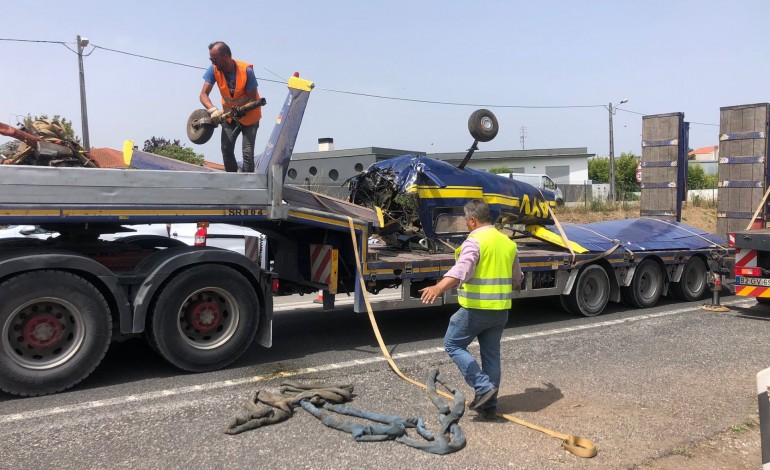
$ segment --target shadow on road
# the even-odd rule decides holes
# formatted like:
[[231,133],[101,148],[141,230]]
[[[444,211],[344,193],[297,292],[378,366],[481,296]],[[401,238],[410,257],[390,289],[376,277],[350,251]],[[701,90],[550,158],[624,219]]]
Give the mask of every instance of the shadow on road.
[[562,391],[551,383],[544,383],[542,387],[534,387],[526,388],[524,392],[512,395],[499,396],[498,401],[498,411],[504,413],[527,412],[536,412],[544,409],[563,398]]

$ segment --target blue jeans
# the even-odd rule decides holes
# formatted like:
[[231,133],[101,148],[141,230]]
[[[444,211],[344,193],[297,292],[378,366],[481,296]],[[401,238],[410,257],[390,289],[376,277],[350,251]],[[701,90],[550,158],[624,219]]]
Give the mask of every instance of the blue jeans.
[[[460,370],[465,380],[474,390],[476,395],[484,394],[493,387],[500,388],[501,372],[500,345],[503,331],[508,319],[509,310],[490,310],[468,309],[462,307],[451,317],[444,340],[444,348]],[[472,354],[468,352],[467,347],[478,336],[482,366],[480,367]],[[489,408],[496,406],[497,402],[496,398],[484,407]]]
[[250,126],[241,126],[234,121],[231,123],[225,122],[221,123],[222,128],[221,139],[221,147],[223,162],[226,172],[237,172],[238,168],[234,151],[237,137],[242,133],[243,135],[242,144],[243,166],[243,172],[249,173],[253,173],[255,169],[254,154],[255,141],[260,122],[258,122]]

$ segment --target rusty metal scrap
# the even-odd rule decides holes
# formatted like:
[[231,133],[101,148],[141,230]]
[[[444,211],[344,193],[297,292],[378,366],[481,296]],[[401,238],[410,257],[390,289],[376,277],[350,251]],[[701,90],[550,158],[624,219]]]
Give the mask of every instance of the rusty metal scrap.
[[58,122],[47,120],[35,120],[32,129],[15,128],[7,124],[0,122],[0,134],[8,136],[20,141],[18,148],[14,154],[6,158],[2,163],[13,165],[48,166],[61,167],[99,167],[96,161],[75,141],[67,136],[65,131]]

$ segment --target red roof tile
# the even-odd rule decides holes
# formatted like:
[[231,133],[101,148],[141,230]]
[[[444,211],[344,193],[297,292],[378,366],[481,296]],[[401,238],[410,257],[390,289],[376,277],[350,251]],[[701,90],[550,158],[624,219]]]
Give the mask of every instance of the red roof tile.
[[204,161],[204,167],[214,169],[220,170],[224,171],[225,169],[224,165],[222,164],[206,161]]
[[713,153],[720,147],[718,146],[710,146],[708,147],[704,147],[693,150],[692,151],[688,153],[688,156]]
[[124,162],[123,153],[124,152],[109,148],[91,148],[89,154],[98,164],[102,168],[129,168]]

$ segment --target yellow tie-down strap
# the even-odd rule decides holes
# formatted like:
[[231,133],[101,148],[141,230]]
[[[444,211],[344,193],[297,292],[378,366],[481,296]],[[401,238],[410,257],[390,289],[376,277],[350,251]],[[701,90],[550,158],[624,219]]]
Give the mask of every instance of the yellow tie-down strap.
[[[382,353],[393,371],[400,377],[406,381],[426,390],[428,386],[407,376],[399,369],[384,343],[377,324],[369,298],[362,272],[363,268],[358,249],[358,245],[352,218],[348,217],[349,228],[357,267],[358,279],[372,328]],[[593,442],[586,438],[579,436],[560,433],[519,419],[509,414],[499,414],[498,416],[510,421],[544,433],[548,435],[562,440],[564,449],[581,458],[591,458],[597,454],[597,450]],[[441,395],[452,400],[453,396],[440,390],[435,390]],[[366,239],[361,242],[366,243]]]

